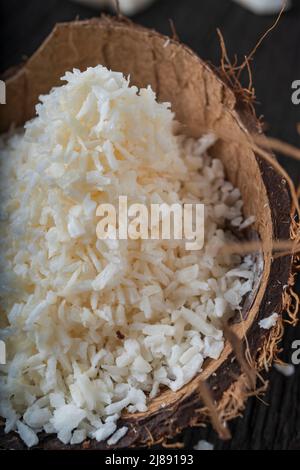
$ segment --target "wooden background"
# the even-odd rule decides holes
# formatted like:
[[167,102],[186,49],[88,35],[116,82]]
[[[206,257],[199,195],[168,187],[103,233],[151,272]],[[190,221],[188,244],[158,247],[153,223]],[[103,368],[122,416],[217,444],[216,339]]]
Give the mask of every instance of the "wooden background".
[[[240,61],[251,50],[261,36],[274,22],[274,17],[261,17],[253,15],[228,0],[159,0],[156,4],[134,18],[136,22],[170,35],[169,18],[173,19],[180,39],[194,49],[200,56],[216,65],[220,63],[220,51],[216,31],[217,26],[222,30],[231,59],[236,53]],[[257,113],[264,116],[269,134],[294,144],[300,146],[300,137],[296,130],[296,126],[300,121],[300,106],[293,105],[291,101],[291,85],[294,80],[300,80],[300,2],[296,2],[291,12],[286,13],[277,27],[264,42],[257,52],[252,66],[254,83],[257,96]],[[205,439],[214,444],[215,449],[244,450],[261,450],[300,449],[300,367],[298,366],[294,375],[288,379],[273,369],[269,374],[270,386],[263,402],[255,398],[249,399],[244,417],[234,421],[230,426],[233,437],[231,441],[225,443],[220,441],[210,426],[206,429],[189,429],[179,438],[185,442],[186,448],[191,448],[200,439]],[[43,40],[50,32],[56,22],[73,20],[78,15],[80,19],[92,17],[99,13],[64,0],[0,0],[0,18],[1,72],[33,53]],[[282,346],[284,350],[281,357],[289,363],[291,359],[293,339],[300,339],[300,326],[296,328],[287,327]],[[296,184],[300,184],[300,163],[285,159],[279,156],[281,162],[292,176]]]

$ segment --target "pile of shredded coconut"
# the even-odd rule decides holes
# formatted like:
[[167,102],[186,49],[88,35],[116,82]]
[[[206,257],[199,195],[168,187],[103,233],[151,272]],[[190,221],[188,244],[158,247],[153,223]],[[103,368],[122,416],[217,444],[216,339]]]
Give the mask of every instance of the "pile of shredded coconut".
[[[234,237],[223,228],[229,224],[237,228],[243,224],[241,192],[226,181],[222,161],[210,157],[206,151],[216,140],[211,134],[197,140],[174,136],[174,116],[168,103],[159,104],[151,87],[139,90],[121,75],[98,65],[82,73],[76,69],[62,78],[68,83],[52,90],[37,106],[37,117],[25,125],[25,132],[1,139],[1,306],[6,314],[1,317],[1,337],[7,344],[7,364],[1,367],[0,387],[1,395],[0,415],[6,418],[6,433],[15,429],[29,447],[37,444],[39,432],[55,433],[63,443],[80,443],[88,437],[113,445],[126,434],[127,428],[117,429],[117,421],[123,410],[145,412],[148,400],[159,394],[160,385],[175,391],[192,379],[201,369],[206,358],[218,359],[224,346],[223,333],[218,327],[218,319],[231,316],[240,307],[243,296],[252,289],[254,273],[251,259],[232,255],[220,255],[219,248]],[[201,202],[205,204],[205,245],[202,251],[186,251],[184,240],[99,240],[96,236],[96,207],[105,201],[117,205],[119,195],[127,195],[129,203],[152,203]]]

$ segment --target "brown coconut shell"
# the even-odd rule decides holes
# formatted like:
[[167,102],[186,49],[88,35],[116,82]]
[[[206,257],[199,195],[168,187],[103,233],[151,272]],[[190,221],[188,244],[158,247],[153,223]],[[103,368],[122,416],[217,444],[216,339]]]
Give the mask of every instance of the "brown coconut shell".
[[[100,64],[130,76],[132,84],[142,88],[150,84],[157,94],[159,100],[170,102],[184,133],[197,138],[210,130],[221,137],[212,152],[223,161],[228,179],[240,189],[243,197],[245,215],[256,215],[255,229],[261,241],[263,257],[263,268],[257,289],[246,302],[245,321],[232,324],[226,335],[228,339],[221,357],[217,360],[210,360],[205,363],[203,371],[179,391],[162,390],[159,396],[151,401],[147,413],[123,414],[119,424],[128,426],[129,430],[125,437],[116,444],[114,448],[138,447],[161,443],[165,444],[186,427],[201,425],[211,418],[221,437],[229,437],[222,423],[240,414],[244,407],[247,396],[260,389],[263,385],[258,378],[255,386],[249,370],[257,372],[271,363],[276,352],[276,345],[282,334],[282,318],[272,330],[262,330],[257,322],[275,312],[281,313],[289,303],[288,286],[293,283],[291,254],[275,259],[272,255],[273,240],[290,240],[292,229],[292,207],[290,193],[285,180],[272,166],[253,152],[250,133],[261,131],[256,118],[247,110],[242,101],[217,75],[214,71],[187,47],[154,31],[133,25],[126,20],[103,17],[95,20],[58,24],[36,53],[16,72],[6,80],[7,92],[7,104],[0,107],[0,132],[6,132],[13,126],[19,126],[34,116],[39,95],[48,93],[52,87],[61,84],[60,77],[75,67],[82,70]],[[5,434],[1,425],[0,448],[13,449],[24,447],[16,433]],[[39,449],[66,449],[70,447],[64,445],[54,436],[41,435]],[[91,440],[72,448],[87,449],[105,449],[108,445]]]

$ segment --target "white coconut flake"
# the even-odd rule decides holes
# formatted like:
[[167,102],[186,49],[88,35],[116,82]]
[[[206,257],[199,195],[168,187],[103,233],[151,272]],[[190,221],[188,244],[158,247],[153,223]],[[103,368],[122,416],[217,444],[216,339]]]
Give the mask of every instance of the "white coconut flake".
[[116,431],[117,426],[116,424],[112,422],[107,422],[109,423],[106,423],[99,429],[92,434],[93,438],[94,438],[99,442],[104,441]]
[[[217,141],[213,133],[194,139],[175,135],[175,119],[168,103],[158,103],[151,87],[138,90],[121,74],[98,66],[82,72],[75,69],[63,77],[65,84],[39,99],[36,117],[25,125],[25,130],[0,139],[1,162],[0,253],[1,264],[0,281],[4,315],[1,333],[7,344],[7,364],[1,367],[0,391],[1,395],[0,412],[5,419],[5,432],[17,431],[28,447],[38,444],[37,432],[55,433],[63,443],[79,444],[88,437],[114,444],[125,435],[126,428],[117,429],[117,422],[122,412],[146,412],[149,398],[157,396],[162,386],[177,391],[200,372],[206,358],[219,358],[224,346],[223,333],[218,327],[221,318],[229,318],[241,304],[244,295],[253,288],[253,259],[221,255],[219,249],[234,237],[226,229],[230,222],[243,227],[242,201],[239,190],[226,180],[223,165],[219,159],[210,157],[209,149]],[[162,203],[205,202],[205,243],[202,251],[186,251],[185,240],[98,240],[95,230],[99,221],[96,211],[100,203],[118,204],[118,196],[127,196],[128,201],[145,204]]]
[[86,430],[75,430],[72,435],[72,437],[70,443],[71,445],[80,444],[86,439],[87,435]]
[[278,314],[274,312],[273,314],[268,317],[263,319],[259,321],[259,324],[260,328],[268,330],[275,326],[279,317],[279,315]]
[[256,219],[255,216],[250,216],[242,222],[239,227],[239,230],[244,230],[244,229],[249,227],[249,226],[253,225]]
[[23,440],[26,445],[26,446],[30,448],[38,444],[39,440],[37,434],[28,426],[20,421],[18,421],[17,424],[17,430],[19,434],[21,439]]
[[27,425],[33,428],[40,428],[47,424],[49,421],[51,417],[51,413],[49,409],[47,408],[40,408],[33,405],[33,406],[28,408],[24,414],[23,417],[24,420]]
[[285,364],[279,364],[275,363],[274,367],[278,372],[287,377],[291,377],[295,372],[295,367],[293,364],[289,364],[283,363]]
[[92,288],[97,291],[100,290],[104,289],[107,284],[113,279],[118,270],[117,266],[112,263],[109,263],[104,269],[95,279],[92,283]]
[[194,446],[194,450],[213,450],[214,448],[213,444],[212,444],[205,440],[201,440]]
[[126,427],[121,427],[111,436],[107,442],[108,445],[110,446],[114,445],[120,441],[126,434],[128,432],[128,428]]
[[78,408],[73,404],[69,404],[61,407],[55,410],[53,414],[53,419],[52,417],[51,422],[57,431],[64,430],[69,432],[76,428],[82,421],[86,416],[86,411],[82,410]]

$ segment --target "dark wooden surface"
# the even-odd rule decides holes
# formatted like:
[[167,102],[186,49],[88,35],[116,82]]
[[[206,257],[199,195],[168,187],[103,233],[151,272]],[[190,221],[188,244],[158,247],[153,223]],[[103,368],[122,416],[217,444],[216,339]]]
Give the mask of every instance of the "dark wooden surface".
[[[137,22],[170,35],[169,19],[173,18],[179,38],[191,47],[204,59],[218,66],[220,59],[220,50],[215,28],[220,28],[224,36],[230,57],[236,54],[240,60],[253,48],[259,37],[274,23],[274,17],[258,17],[227,0],[159,0],[156,4],[134,18]],[[273,369],[269,374],[270,386],[263,402],[255,398],[249,399],[244,417],[236,420],[230,425],[233,437],[231,441],[225,443],[220,441],[209,425],[206,429],[189,429],[179,438],[184,440],[186,448],[191,448],[200,439],[205,439],[214,444],[215,449],[244,450],[278,450],[283,449],[300,450],[300,367],[298,366],[294,375],[288,379]],[[291,101],[291,85],[294,80],[300,80],[300,4],[296,1],[293,10],[284,15],[279,25],[264,42],[257,52],[252,66],[254,83],[256,90],[258,115],[263,115],[270,135],[274,136],[300,146],[300,137],[296,130],[296,126],[300,121],[300,106],[293,105]],[[48,34],[56,22],[73,20],[77,16],[82,19],[98,15],[95,11],[64,0],[0,0],[0,17],[1,73],[9,67],[19,63],[24,57],[30,56]],[[295,328],[287,327],[282,345],[283,351],[281,358],[290,363],[292,351],[292,343],[294,339],[300,339],[300,327]],[[285,159],[279,156],[281,162],[292,176],[296,184],[300,184],[300,163]]]

